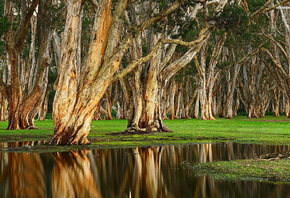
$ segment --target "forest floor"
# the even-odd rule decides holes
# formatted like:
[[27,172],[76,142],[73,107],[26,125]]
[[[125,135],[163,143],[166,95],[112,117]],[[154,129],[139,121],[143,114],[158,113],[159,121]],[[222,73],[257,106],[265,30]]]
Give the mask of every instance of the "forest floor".
[[[15,148],[8,148],[2,145],[2,151],[15,152],[53,152],[86,149],[132,147],[147,147],[165,145],[174,145],[193,144],[213,142],[224,142],[229,141],[238,143],[272,145],[279,145],[290,146],[290,120],[283,116],[278,117],[266,116],[263,118],[247,118],[244,116],[240,116],[230,119],[218,118],[214,120],[203,121],[198,119],[190,119],[164,120],[164,123],[174,132],[162,133],[151,133],[128,135],[119,133],[126,129],[127,120],[110,120],[92,121],[91,127],[91,131],[88,137],[91,143],[90,145],[82,146],[47,146],[42,144],[34,146],[29,146],[29,144],[21,144],[26,146]],[[285,157],[277,156],[266,159],[262,156],[258,156],[254,159],[237,160],[221,162],[222,161],[194,165],[193,168],[200,174],[208,174],[217,179],[227,179],[234,180],[238,179],[255,180],[259,180],[275,182],[290,183],[290,158],[288,153],[281,154]],[[0,122],[0,143],[30,141],[47,140],[53,135],[53,122],[49,119],[45,121],[34,121],[38,130],[20,130],[10,131],[6,130],[8,122]]]
[[[214,120],[184,119],[170,120],[164,120],[164,123],[174,132],[162,133],[148,133],[128,135],[129,134],[120,134],[120,132],[126,129],[127,120],[108,120],[92,121],[90,133],[88,137],[91,143],[88,147],[95,147],[93,148],[105,147],[109,148],[120,147],[152,146],[172,144],[185,144],[211,142],[230,141],[240,143],[256,144],[279,145],[290,145],[290,120],[283,116],[278,117],[266,116],[263,118],[247,118],[244,116],[239,116],[231,119],[218,118]],[[45,121],[35,121],[35,124],[38,129],[34,130],[17,130],[11,131],[5,130],[9,122],[0,122],[0,142],[32,141],[39,140],[47,140],[53,135],[53,124],[52,120],[47,120]]]

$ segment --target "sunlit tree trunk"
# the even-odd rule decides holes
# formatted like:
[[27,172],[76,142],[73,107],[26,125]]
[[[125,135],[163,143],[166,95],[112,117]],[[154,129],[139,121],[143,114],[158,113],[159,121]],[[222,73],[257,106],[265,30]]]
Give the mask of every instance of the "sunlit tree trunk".
[[[95,18],[91,33],[91,42],[87,53],[82,65],[81,70],[80,78],[77,78],[77,41],[80,35],[82,6],[82,0],[74,1],[70,0],[66,2],[67,14],[61,45],[59,65],[59,75],[56,84],[56,92],[53,107],[54,135],[48,144],[66,145],[77,144],[89,144],[87,137],[90,130],[90,126],[93,115],[96,108],[108,87],[113,79],[114,73],[119,69],[120,63],[132,42],[135,37],[137,37],[141,30],[145,29],[150,25],[159,20],[163,19],[165,15],[170,14],[180,6],[180,2],[175,2],[163,13],[152,17],[140,25],[139,29],[128,34],[120,40],[123,22],[123,14],[129,2],[128,0],[120,0],[115,4],[113,17],[111,13],[112,9],[111,2],[103,0],[98,3],[98,9],[95,15]],[[144,59],[139,59],[127,66],[126,72],[130,72],[137,65],[144,61]]]
[[[88,53],[86,64],[83,68],[83,73],[88,72],[86,75],[82,75],[78,85],[77,78],[77,71],[79,66],[76,60],[78,45],[78,39],[80,36],[81,21],[82,3],[81,1],[67,1],[67,13],[65,27],[61,45],[59,68],[59,75],[57,81],[57,87],[53,106],[54,135],[48,143],[51,144],[85,144],[89,142],[86,137],[89,132],[90,126],[94,111],[96,108],[109,83],[110,82],[106,82],[105,75],[98,78],[98,82],[94,82],[98,85],[104,83],[98,90],[94,91],[92,85],[90,87],[92,78],[97,75],[96,72],[89,71],[89,69],[99,70],[101,66],[102,55],[104,54],[106,42],[112,19],[110,8],[111,8],[111,1],[101,3],[99,12],[96,16],[92,34],[92,43]],[[99,93],[94,100],[93,98],[93,92]],[[83,87],[81,91],[77,91],[78,87]],[[104,23],[104,27],[100,25]]]

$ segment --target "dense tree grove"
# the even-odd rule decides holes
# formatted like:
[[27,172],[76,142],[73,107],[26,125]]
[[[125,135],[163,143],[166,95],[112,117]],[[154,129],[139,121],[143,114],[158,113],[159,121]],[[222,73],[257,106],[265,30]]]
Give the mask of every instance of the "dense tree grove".
[[0,121],[8,120],[8,130],[23,129],[36,129],[33,119],[43,120],[52,114],[54,125],[54,134],[48,144],[89,144],[87,138],[92,120],[107,119],[128,119],[128,124],[123,133],[155,132],[166,132],[171,130],[163,123],[164,119],[181,119],[198,118],[205,120],[214,120],[216,116],[231,119],[240,112],[251,118],[263,117],[269,111],[275,116],[283,114],[290,118],[290,27],[288,22],[290,18],[290,10],[285,8],[290,5],[289,0],[279,1],[247,0],[119,0],[7,0],[0,2]]

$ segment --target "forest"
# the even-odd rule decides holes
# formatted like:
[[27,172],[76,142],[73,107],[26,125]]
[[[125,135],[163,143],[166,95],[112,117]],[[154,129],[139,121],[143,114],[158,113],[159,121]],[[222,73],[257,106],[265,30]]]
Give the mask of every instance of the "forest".
[[284,115],[290,118],[290,19],[289,0],[267,0],[103,0],[6,0],[0,2],[0,121],[8,121],[7,130],[36,129],[35,120],[43,121],[48,118],[53,120],[54,134],[46,144],[57,145],[78,145],[89,144],[88,136],[92,120],[128,119],[127,125],[122,133],[127,134],[134,134],[150,132],[169,132],[173,130],[162,122],[167,119],[189,119],[214,120],[218,117],[227,119],[231,119],[239,114],[245,115],[249,118],[259,118],[269,115],[277,116]]

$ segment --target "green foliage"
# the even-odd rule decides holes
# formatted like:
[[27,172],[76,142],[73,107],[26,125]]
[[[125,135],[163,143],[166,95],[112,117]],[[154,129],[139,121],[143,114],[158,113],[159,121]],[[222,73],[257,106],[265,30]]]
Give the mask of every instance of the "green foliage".
[[250,13],[253,13],[261,8],[265,3],[265,1],[263,0],[250,0],[252,1],[247,1]]
[[0,57],[6,54],[6,42],[5,42],[1,40],[0,41]]
[[222,34],[225,32],[231,33],[235,35],[235,36],[239,35],[240,36],[247,36],[248,32],[249,25],[249,21],[248,16],[245,10],[237,4],[235,3],[232,4],[228,3],[225,7],[223,12],[209,19],[210,20],[212,20],[216,22],[216,33],[218,34]]
[[4,1],[1,1],[0,4],[0,37],[1,37],[8,31],[11,26],[11,24],[8,20],[8,17],[7,16],[3,16],[4,10]]
[[58,25],[64,23],[62,12],[64,8],[65,10],[65,4],[61,2],[56,5],[52,5],[46,9],[51,9],[51,17],[52,23],[50,24],[54,24],[58,26],[58,27],[63,26],[65,25]]

